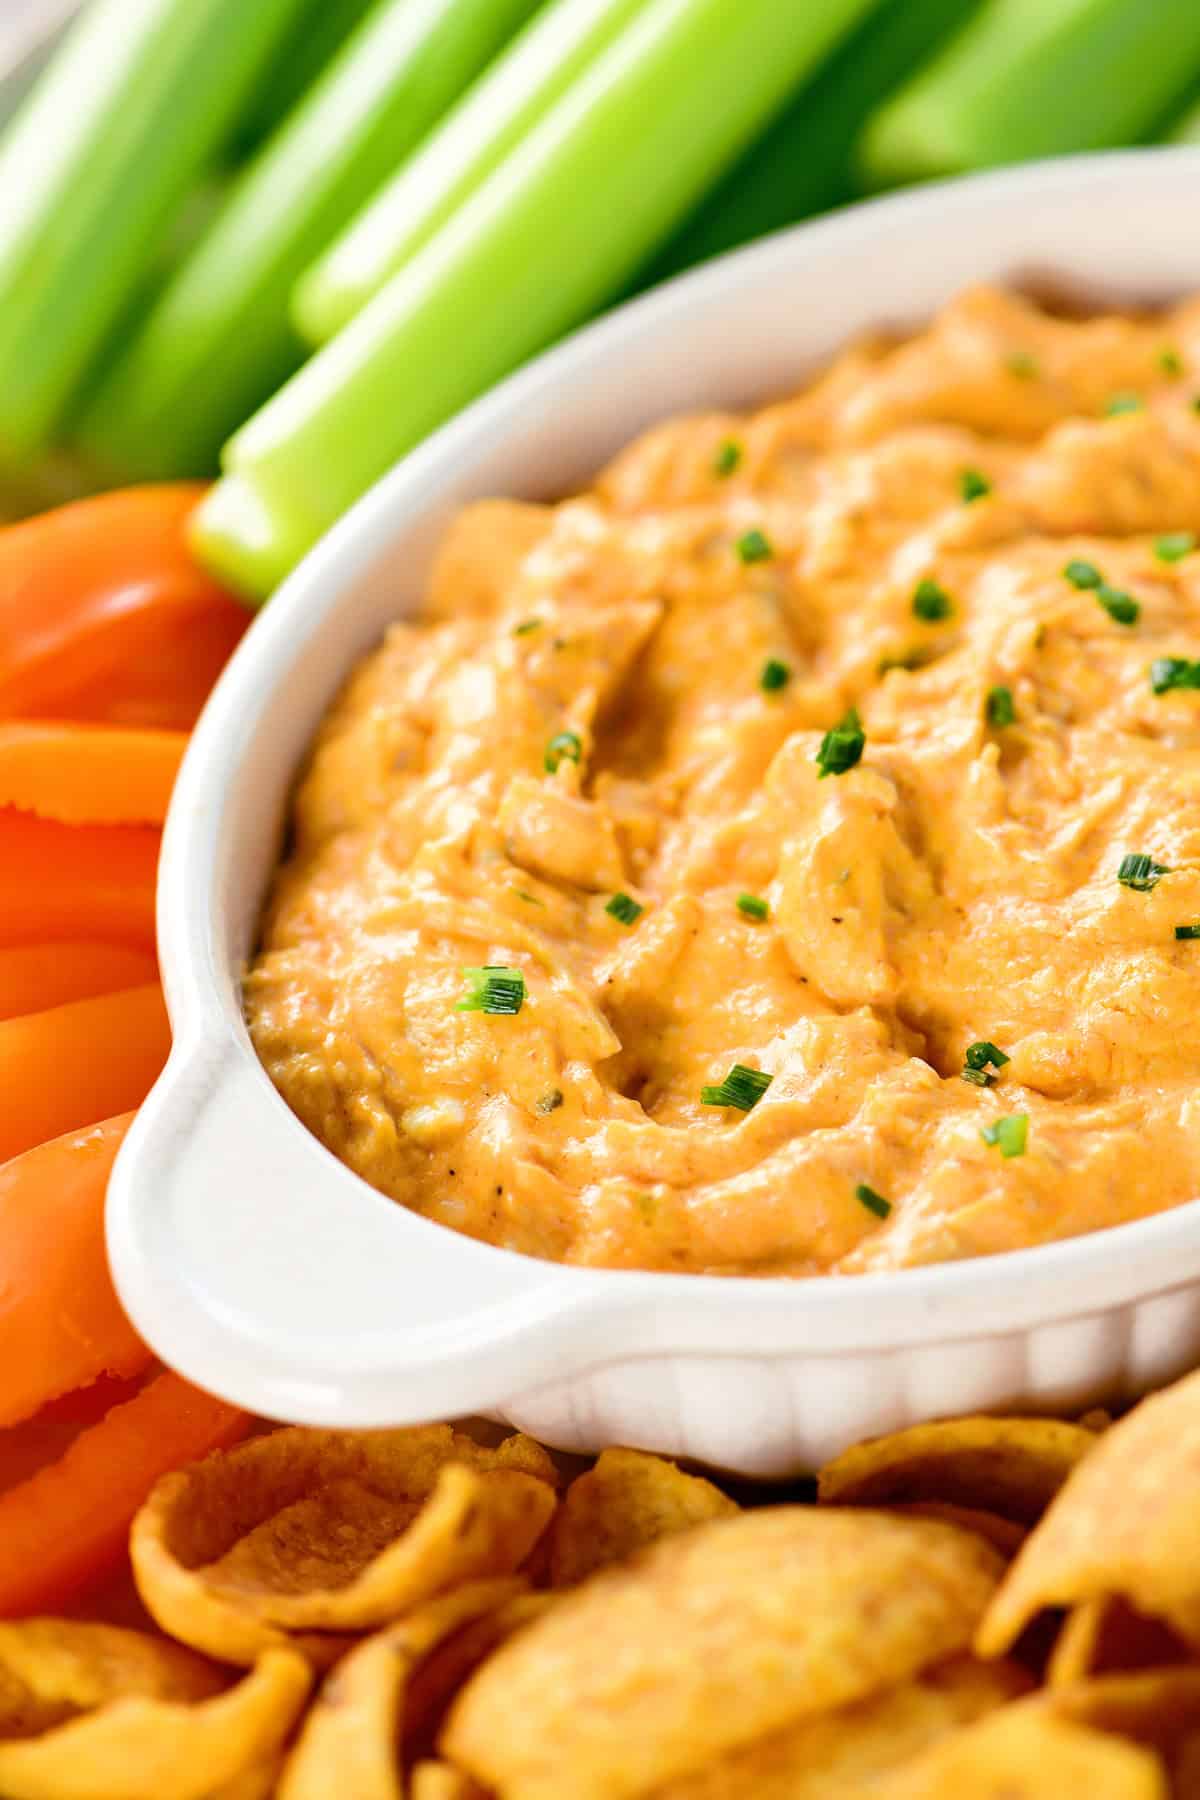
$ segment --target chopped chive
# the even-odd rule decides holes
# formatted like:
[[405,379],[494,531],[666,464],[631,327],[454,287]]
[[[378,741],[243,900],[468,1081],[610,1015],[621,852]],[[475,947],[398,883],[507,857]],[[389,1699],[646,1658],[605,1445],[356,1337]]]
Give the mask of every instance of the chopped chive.
[[1151,663],[1149,672],[1150,684],[1154,693],[1159,694],[1175,689],[1200,689],[1200,662],[1178,657],[1157,658]]
[[966,468],[960,472],[958,482],[960,495],[964,503],[969,504],[990,494],[992,490],[991,482],[978,470],[973,468]]
[[892,1211],[892,1203],[865,1183],[859,1183],[855,1188],[855,1197],[866,1209],[881,1219],[886,1219]]
[[626,893],[618,892],[611,897],[604,909],[607,914],[627,926],[631,926],[643,914],[644,907]]
[[969,1083],[982,1087],[990,1086],[996,1078],[989,1071],[989,1065],[997,1071],[1010,1061],[1009,1056],[988,1040],[981,1040],[970,1045],[965,1053],[961,1078]]
[[1161,536],[1154,543],[1154,553],[1157,559],[1163,562],[1172,563],[1181,560],[1195,550],[1197,541],[1194,533],[1185,531]]
[[730,1107],[746,1112],[752,1110],[770,1085],[773,1078],[771,1074],[735,1063],[719,1085],[704,1085],[701,1089],[701,1101],[703,1105]]
[[986,1144],[998,1148],[1005,1159],[1021,1156],[1026,1148],[1029,1122],[1027,1114],[1019,1113],[1001,1117],[991,1124],[980,1129],[980,1136]]
[[1139,892],[1150,892],[1165,874],[1171,872],[1169,866],[1157,864],[1147,853],[1129,853],[1123,857],[1118,869],[1118,880],[1122,885]]
[[1200,393],[1192,396],[1189,404],[1192,411],[1200,414]]
[[927,622],[935,622],[947,619],[953,612],[953,603],[948,593],[934,580],[925,578],[918,583],[912,597],[912,610],[915,616]]
[[1178,350],[1170,345],[1160,349],[1156,360],[1160,371],[1170,379],[1176,379],[1182,375],[1184,366],[1182,358]]
[[860,761],[865,745],[865,735],[856,709],[851,707],[840,722],[824,734],[815,759],[820,771],[818,779],[823,779],[829,775],[840,775],[852,768]]
[[515,891],[517,898],[526,903],[541,907],[544,903],[534,895],[525,890],[516,889]]
[[536,1103],[536,1110],[541,1114],[548,1114],[562,1106],[564,1102],[564,1096],[561,1089],[553,1088],[539,1098]]
[[787,685],[791,677],[791,670],[788,664],[776,658],[770,658],[764,665],[760,676],[759,685],[763,691],[769,693],[779,691]]
[[919,646],[903,654],[882,657],[877,664],[877,673],[881,677],[894,670],[913,672],[928,664],[932,659],[928,646]]
[[751,528],[736,540],[735,549],[739,559],[743,564],[748,565],[772,559],[774,553],[773,548],[766,534],[760,528]]
[[1008,372],[1019,379],[1032,379],[1037,377],[1040,372],[1037,360],[1030,352],[1018,350],[1005,356],[1004,365]]
[[731,438],[726,438],[720,443],[715,452],[712,461],[713,472],[719,477],[727,477],[733,474],[741,464],[744,452],[741,443]]
[[550,773],[555,773],[564,759],[579,764],[582,754],[582,742],[578,735],[568,730],[557,734],[549,740],[544,753],[544,769]]
[[1200,939],[1200,923],[1189,923],[1191,924],[1176,925],[1174,929],[1175,939],[1180,941]]
[[1131,626],[1137,622],[1140,614],[1140,603],[1129,594],[1103,583],[1094,590],[1097,601],[1114,621],[1122,625]]
[[1143,408],[1143,401],[1140,395],[1132,391],[1118,391],[1109,396],[1104,405],[1103,411],[1106,417],[1114,417],[1139,411]]
[[1066,580],[1078,590],[1099,589],[1103,584],[1103,578],[1099,569],[1092,562],[1081,559],[1072,559],[1065,566],[1062,572]]
[[518,636],[528,635],[540,628],[543,622],[540,618],[530,618],[517,625],[514,629],[513,635]]
[[458,1011],[479,1011],[489,1014],[515,1015],[520,1012],[526,996],[525,980],[522,970],[502,965],[487,965],[482,967],[464,967],[462,973],[466,982],[466,993],[457,1006]]
[[747,893],[740,893],[737,898],[737,909],[745,916],[760,921],[768,919],[770,911],[769,903],[761,897]]
[[1002,728],[1013,725],[1016,720],[1015,707],[1011,691],[1007,686],[999,685],[989,689],[986,700],[986,715],[988,724],[995,728]]

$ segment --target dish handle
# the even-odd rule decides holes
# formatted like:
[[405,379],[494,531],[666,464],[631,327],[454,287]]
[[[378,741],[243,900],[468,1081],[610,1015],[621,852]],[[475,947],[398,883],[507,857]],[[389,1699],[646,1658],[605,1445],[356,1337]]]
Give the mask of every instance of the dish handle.
[[180,1045],[127,1135],[110,1182],[107,1219],[109,1255],[118,1292],[135,1326],[161,1358],[200,1386],[261,1415],[304,1423],[352,1426],[408,1424],[483,1410],[563,1372],[560,1344],[550,1345],[550,1326],[565,1312],[596,1314],[586,1299],[593,1277],[484,1245],[420,1218],[373,1190],[315,1140],[274,1091],[249,1047],[229,1038],[223,1045]]

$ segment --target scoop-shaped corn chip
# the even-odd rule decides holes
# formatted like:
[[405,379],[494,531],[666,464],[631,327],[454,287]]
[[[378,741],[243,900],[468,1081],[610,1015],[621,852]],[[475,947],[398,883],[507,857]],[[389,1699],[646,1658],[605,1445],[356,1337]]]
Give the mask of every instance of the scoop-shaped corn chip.
[[324,1800],[341,1792],[359,1800],[403,1800],[400,1752],[409,1679],[416,1665],[445,1637],[482,1613],[494,1611],[519,1590],[518,1580],[471,1583],[430,1602],[396,1624],[362,1641],[327,1675],[286,1766],[278,1791],[279,1800]]
[[32,1619],[0,1623],[0,1740],[29,1739],[69,1720],[127,1696],[186,1702],[201,1700],[221,1691],[227,1685],[228,1675],[192,1652],[152,1634],[96,1623],[51,1619]]
[[1030,1703],[1067,1722],[1129,1738],[1160,1751],[1172,1762],[1200,1729],[1200,1670],[1193,1666],[1146,1669],[1133,1673],[1104,1676],[1041,1693]]
[[996,1513],[949,1503],[931,1502],[897,1502],[886,1509],[901,1515],[939,1519],[965,1530],[974,1531],[1007,1559],[1011,1559],[1026,1539],[1026,1528]]
[[1097,1435],[1078,1425],[1055,1420],[977,1416],[920,1425],[857,1445],[823,1468],[818,1477],[819,1500],[840,1505],[884,1505],[901,1502],[940,1502],[990,1512],[1027,1525],[1037,1520],[1077,1464],[1098,1442]]
[[227,1691],[191,1704],[184,1700],[127,1694],[30,1739],[0,1743],[0,1790],[8,1800],[212,1800],[240,1800],[242,1782],[270,1764],[293,1728],[308,1695],[312,1675],[304,1658],[287,1649],[267,1651],[253,1670]]
[[906,1683],[820,1717],[800,1721],[714,1761],[704,1771],[655,1791],[654,1800],[781,1800],[859,1800],[865,1784],[900,1766],[950,1733],[1027,1692],[1031,1679],[1013,1663],[984,1664],[966,1655],[943,1663]]
[[230,1782],[205,1795],[204,1800],[275,1800],[277,1786],[284,1764],[285,1754],[281,1751],[249,1766]]
[[964,1648],[998,1580],[1003,1562],[980,1538],[935,1521],[810,1507],[777,1507],[719,1520],[670,1538],[568,1593],[485,1662],[454,1702],[441,1738],[441,1753],[487,1785],[525,1800],[625,1800],[703,1766],[709,1759],[785,1726],[890,1686]]
[[554,1602],[554,1596],[546,1592],[523,1592],[466,1624],[437,1645],[416,1669],[409,1687],[405,1711],[405,1754],[414,1760],[432,1756],[436,1740],[448,1708],[465,1681],[494,1649],[545,1612]]
[[1085,1678],[1098,1666],[1100,1641],[1113,1600],[1111,1596],[1102,1595],[1084,1602],[1070,1610],[1055,1640],[1052,1652],[1046,1666],[1046,1683],[1053,1688],[1072,1684]]
[[593,1468],[570,1484],[550,1532],[549,1570],[552,1587],[573,1586],[603,1567],[622,1560],[654,1542],[707,1521],[736,1514],[739,1506],[711,1482],[683,1471],[665,1459],[634,1450],[615,1448],[603,1451]]
[[345,1645],[327,1634],[359,1633],[387,1623],[457,1583],[511,1573],[522,1563],[545,1529],[556,1507],[555,1471],[546,1453],[528,1439],[510,1438],[493,1451],[443,1425],[412,1430],[341,1432],[289,1429],[263,1436],[160,1481],[134,1521],[130,1549],[139,1592],[155,1620],[179,1639],[229,1662],[248,1666],[265,1647],[293,1641],[318,1663]]
[[979,1631],[978,1644],[981,1655],[1003,1652],[1042,1608],[1071,1605],[1108,1594],[1120,1594],[1140,1612],[1166,1621],[1185,1641],[1200,1645],[1200,1374],[1194,1374],[1141,1404],[1096,1440],[1094,1451],[1077,1467],[1016,1558]]
[[1099,1673],[1153,1668],[1183,1661],[1188,1656],[1187,1647],[1160,1621],[1144,1617],[1118,1596],[1102,1595],[1072,1608],[1059,1633],[1046,1668],[1046,1683],[1052,1688],[1067,1686]]
[[1151,1751],[1038,1711],[1027,1701],[1001,1710],[945,1738],[896,1774],[884,1777],[870,1788],[872,1800],[1076,1800],[1169,1800],[1166,1774],[1160,1759]]
[[434,1760],[425,1760],[413,1768],[410,1783],[410,1800],[485,1800],[484,1792],[469,1776],[446,1763]]

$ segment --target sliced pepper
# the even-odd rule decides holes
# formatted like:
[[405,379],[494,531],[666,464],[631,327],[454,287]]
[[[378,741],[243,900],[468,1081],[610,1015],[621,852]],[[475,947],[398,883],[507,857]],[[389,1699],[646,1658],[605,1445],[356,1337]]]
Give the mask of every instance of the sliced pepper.
[[107,1573],[122,1557],[132,1519],[156,1481],[166,1473],[237,1441],[250,1427],[247,1415],[195,1388],[171,1371],[155,1375],[131,1400],[112,1409],[98,1423],[82,1431],[62,1457],[0,1495],[0,1616],[26,1616],[58,1605]]
[[85,940],[0,947],[0,1021],[122,989],[144,985],[157,979],[157,963],[152,951]]
[[56,1138],[0,1166],[0,1239],[3,1280],[0,1284],[0,1427],[10,1427],[31,1418],[47,1404],[107,1376],[132,1377],[146,1369],[151,1357],[125,1316],[113,1287],[106,1258],[104,1227],[105,1193],[114,1160],[133,1116],[129,1112],[86,1130]]
[[[141,1104],[161,1069],[170,1050],[170,1029],[159,983],[68,1003],[0,1023],[0,1161],[4,1161],[66,1131],[80,1128]],[[3,1239],[0,1235],[0,1264],[3,1258]]]
[[186,729],[194,722],[215,679],[249,623],[249,613],[200,569],[186,547],[185,526],[204,490],[193,484],[130,489],[75,503],[0,530],[0,717],[73,719],[168,729]]
[[153,949],[155,884],[160,832],[149,826],[69,826],[8,807],[0,809],[0,947],[88,937],[149,951]]
[[0,806],[12,806],[69,824],[162,823],[187,740],[185,732],[29,721],[0,722]]

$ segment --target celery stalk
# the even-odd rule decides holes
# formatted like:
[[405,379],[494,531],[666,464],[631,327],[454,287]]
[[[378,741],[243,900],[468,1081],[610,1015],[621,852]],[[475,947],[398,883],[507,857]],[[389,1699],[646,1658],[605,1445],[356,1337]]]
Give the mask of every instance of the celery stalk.
[[288,319],[289,296],[299,274],[532,11],[536,0],[380,0],[273,138],[236,179],[224,206],[203,239],[162,292],[92,398],[77,435],[81,451],[111,478],[142,479],[201,473],[214,466],[221,442],[301,361],[305,350]]
[[321,75],[353,31],[359,27],[375,0],[307,0],[292,38],[282,54],[273,59],[239,120],[231,148],[233,157],[240,162],[257,152]]
[[980,0],[882,0],[787,107],[774,126],[758,141],[639,276],[639,285],[648,286],[757,237],[849,201],[857,194],[852,152],[865,121],[884,98],[971,17]]
[[772,116],[832,44],[866,11],[871,0],[830,0],[802,11],[774,0],[648,0],[637,19],[587,70],[454,216],[225,448],[228,472],[196,514],[195,544],[207,562],[249,593],[265,594],[341,512],[397,458],[487,386],[604,303]]
[[301,0],[98,0],[80,17],[0,144],[0,459],[14,466],[48,447],[96,357],[135,296],[175,209],[226,143],[248,94],[299,10]]
[[390,182],[380,190],[296,287],[292,314],[299,331],[315,345],[335,334],[481,183],[524,134],[642,6],[645,0],[553,0],[488,70]]
[[1154,125],[1200,69],[1200,7],[1195,0],[997,0],[989,0],[977,18],[935,60],[882,107],[868,126],[861,144],[861,163],[868,180],[882,186],[1024,159],[1132,142]]
[[1200,106],[1191,106],[1173,125],[1169,134],[1169,141],[1188,144],[1200,143]]

